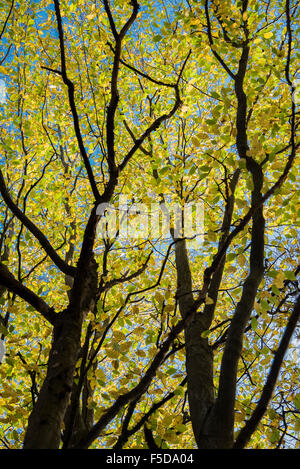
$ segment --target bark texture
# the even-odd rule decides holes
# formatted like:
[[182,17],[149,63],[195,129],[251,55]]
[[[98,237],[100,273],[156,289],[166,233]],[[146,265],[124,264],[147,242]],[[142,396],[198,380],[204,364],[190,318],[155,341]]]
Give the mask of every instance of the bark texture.
[[67,311],[62,320],[58,320],[54,328],[53,338],[53,342],[48,364],[47,375],[42,387],[37,401],[30,416],[27,430],[24,442],[24,449],[55,449],[59,448],[61,437],[61,430],[73,383],[74,372],[80,343],[81,327],[81,321],[75,320]]

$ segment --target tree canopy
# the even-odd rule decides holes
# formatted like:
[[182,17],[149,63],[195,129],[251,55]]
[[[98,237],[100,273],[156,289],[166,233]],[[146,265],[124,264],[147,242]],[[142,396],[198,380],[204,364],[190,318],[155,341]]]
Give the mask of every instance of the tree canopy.
[[[0,367],[0,448],[192,449],[243,448],[298,448],[300,440],[299,337],[299,198],[298,113],[299,2],[295,0],[40,0],[2,0],[0,11],[0,156],[0,304],[1,362]],[[197,230],[186,229],[192,220]]]

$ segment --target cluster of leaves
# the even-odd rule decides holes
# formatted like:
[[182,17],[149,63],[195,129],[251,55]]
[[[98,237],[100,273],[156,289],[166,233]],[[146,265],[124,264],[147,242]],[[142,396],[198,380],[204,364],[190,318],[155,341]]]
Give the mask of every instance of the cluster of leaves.
[[[263,193],[267,192],[282,174],[290,147],[291,92],[285,76],[288,36],[282,1],[261,2],[250,0],[246,14],[241,14],[241,1],[211,1],[211,38],[208,33],[204,1],[141,1],[139,16],[124,39],[118,79],[118,106],[114,123],[115,153],[119,166],[137,138],[160,116],[171,111],[175,101],[174,84],[179,77],[181,105],[173,116],[147,137],[121,173],[111,201],[116,206],[124,195],[131,203],[144,202],[202,203],[204,207],[203,243],[196,249],[187,243],[195,292],[201,288],[203,271],[212,261],[220,238],[224,208],[231,194],[230,183],[235,172],[239,171],[239,181],[234,192],[235,201],[232,228],[248,213],[253,182],[245,162],[237,157],[236,124],[237,103],[231,78],[218,57],[232,73],[236,72],[246,21],[250,40],[250,56],[244,85],[248,106],[249,153],[264,169]],[[87,219],[93,203],[89,182],[81,156],[68,98],[68,90],[61,77],[61,61],[53,2],[49,0],[36,1],[14,2],[1,41],[9,50],[0,72],[6,84],[7,100],[1,105],[0,140],[1,166],[11,197],[48,239],[68,264],[77,265]],[[153,239],[150,232],[148,239],[96,239],[94,251],[102,288],[96,309],[85,316],[80,344],[89,351],[77,360],[74,384],[84,383],[80,404],[87,419],[98,421],[119,396],[138,385],[172,328],[180,319],[176,294],[176,268],[169,240]],[[239,431],[256,406],[298,290],[299,243],[297,239],[300,212],[297,196],[299,192],[298,156],[285,180],[265,206],[265,272],[246,331],[238,372],[234,430]],[[106,124],[110,96],[115,47],[111,25],[102,2],[85,0],[60,1],[68,76],[74,84],[76,106],[84,143],[99,191],[103,192],[109,183]],[[1,443],[3,447],[20,448],[31,411],[46,375],[48,357],[51,346],[51,327],[47,321],[14,292],[4,289],[1,293],[1,332],[6,345],[6,360],[0,367]],[[145,435],[150,428],[157,446],[164,448],[195,448],[186,389],[184,336],[182,332],[177,337],[146,392],[120,411],[91,447],[100,448],[146,448]],[[70,277],[61,273],[41,247],[39,242],[1,200],[1,260],[20,282],[35,292],[58,312],[67,307],[71,288]],[[299,374],[296,336],[285,358],[269,410],[261,420],[251,441],[253,448],[299,447]],[[215,385],[218,389],[220,366],[228,328],[248,274],[251,228],[248,223],[235,237],[228,251],[214,318],[209,330],[202,333],[214,350]],[[120,29],[133,8],[127,0],[113,0],[112,4],[116,30]],[[297,28],[294,24],[292,50],[289,59],[289,76],[297,77]],[[6,21],[11,2],[6,1],[1,9],[1,25]],[[297,15],[297,4],[291,6],[292,14]]]

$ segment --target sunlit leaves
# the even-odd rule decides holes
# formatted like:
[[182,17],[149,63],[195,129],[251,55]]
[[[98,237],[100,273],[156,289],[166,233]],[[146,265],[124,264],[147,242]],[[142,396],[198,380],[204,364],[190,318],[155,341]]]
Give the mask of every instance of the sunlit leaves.
[[[122,64],[119,74],[119,104],[115,125],[115,149],[118,163],[153,120],[169,109],[173,101],[172,90],[147,79],[146,74],[156,80],[174,84],[190,48],[192,52],[179,84],[182,105],[175,116],[149,137],[121,175],[113,203],[122,195],[128,196],[131,204],[161,202],[163,198],[180,204],[185,201],[204,202],[203,242],[198,249],[188,249],[196,293],[203,272],[214,256],[222,233],[222,217],[230,192],[229,184],[237,167],[242,171],[235,193],[232,229],[250,208],[253,184],[245,161],[238,161],[236,149],[236,101],[231,81],[211,50],[206,31],[206,22],[202,3],[191,0],[189,5],[176,2],[142,2],[138,20],[123,44],[122,60],[144,74],[139,74]],[[72,124],[66,87],[62,83],[55,22],[51,1],[42,1],[28,7],[25,1],[16,10],[13,24],[5,37],[14,44],[10,60],[0,67],[0,72],[7,81],[7,101],[1,112],[1,155],[10,191],[21,207],[40,227],[63,256],[74,248],[72,263],[76,265],[87,217],[91,206],[86,175],[83,169]],[[138,383],[172,327],[180,318],[176,293],[176,270],[172,251],[160,281],[156,283],[170,237],[156,240],[150,232],[148,239],[126,240],[117,238],[105,258],[104,243],[99,237],[94,246],[100,275],[104,263],[107,269],[101,280],[104,284],[125,278],[141,266],[150,250],[154,252],[143,274],[106,290],[98,301],[97,310],[86,314],[83,327],[82,346],[89,326],[92,332],[89,359],[97,354],[97,366],[88,368],[87,378],[93,393],[86,403],[98,419],[115,399]],[[248,109],[249,156],[263,165],[265,176],[263,192],[267,191],[281,174],[289,152],[291,96],[283,74],[287,52],[280,2],[269,2],[267,12],[260,2],[250,1],[248,11],[241,14],[240,2],[215,1],[211,12],[214,47],[234,73],[237,69],[241,41],[245,39],[245,22],[249,28],[250,58],[245,81]],[[265,207],[266,229],[265,277],[260,287],[245,335],[242,360],[239,364],[235,419],[237,431],[254,410],[293,302],[299,251],[297,237],[299,214],[297,199],[299,176],[295,164],[282,187]],[[61,2],[65,30],[68,73],[75,85],[75,98],[85,145],[100,189],[107,185],[105,118],[109,101],[114,39],[101,3],[77,1]],[[52,331],[25,302],[5,294],[1,299],[3,314],[10,313],[10,326],[0,325],[0,331],[4,336],[7,354],[5,362],[1,367],[1,398],[3,431],[12,446],[17,448],[33,404],[31,376],[35,377],[38,391],[45,376]],[[178,386],[185,374],[184,334],[175,341],[175,350],[163,364],[135,409],[131,424],[136,425],[153,404],[172,391],[174,397],[151,416],[146,423],[152,430],[157,444],[164,448],[192,448],[194,443],[184,386]],[[10,255],[7,263],[24,282],[59,311],[67,306],[70,287],[42,251],[33,236],[16,221],[12,235],[4,240]],[[233,242],[228,251],[217,303],[207,295],[205,305],[217,305],[212,328],[202,332],[202,338],[215,346],[216,389],[224,339],[248,272],[251,228],[248,224]],[[284,365],[272,406],[259,427],[252,443],[253,447],[276,447],[284,430],[283,414],[290,431],[299,432],[299,421],[291,416],[299,406],[297,359],[297,353],[293,344]],[[123,410],[109,430],[95,446],[111,447],[117,440],[124,417]],[[112,1],[117,29],[121,27],[131,8],[128,0]],[[146,446],[141,428],[126,444],[126,448],[140,448]],[[81,358],[76,365],[76,385],[82,364]],[[2,205],[1,224],[7,219]],[[227,29],[229,40],[225,37],[221,24]],[[292,74],[297,65],[291,59]]]

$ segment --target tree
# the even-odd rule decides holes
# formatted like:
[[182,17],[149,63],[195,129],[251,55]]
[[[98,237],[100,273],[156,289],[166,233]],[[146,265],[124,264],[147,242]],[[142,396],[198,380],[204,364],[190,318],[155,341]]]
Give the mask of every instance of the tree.
[[[6,359],[1,365],[2,447],[45,448],[246,448],[298,447],[299,395],[296,328],[299,318],[298,207],[296,79],[297,33],[295,22],[299,8],[297,1],[201,1],[74,1],[44,0],[40,2],[7,2],[1,18],[4,55],[0,70],[6,77],[7,98],[1,109],[1,261],[0,266],[2,339],[6,347]],[[169,222],[167,232],[156,234],[157,224],[140,239],[136,239],[141,210],[153,215],[153,202]],[[203,233],[189,237],[185,215],[188,204],[204,208]],[[118,222],[111,231],[113,217],[106,217],[111,207],[118,208]],[[122,236],[122,220],[127,221],[127,236]],[[201,216],[192,209],[190,219]],[[178,209],[179,219],[171,210]]]

